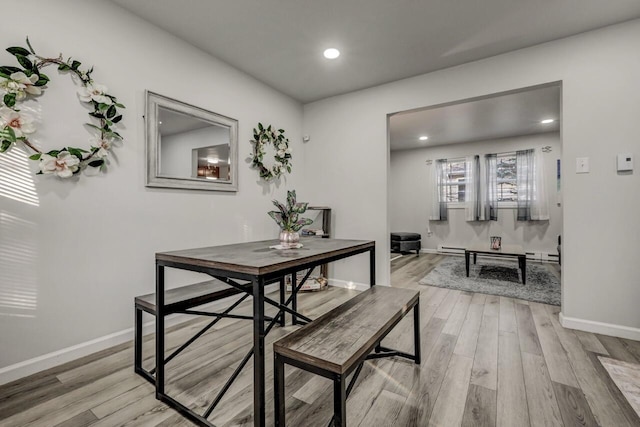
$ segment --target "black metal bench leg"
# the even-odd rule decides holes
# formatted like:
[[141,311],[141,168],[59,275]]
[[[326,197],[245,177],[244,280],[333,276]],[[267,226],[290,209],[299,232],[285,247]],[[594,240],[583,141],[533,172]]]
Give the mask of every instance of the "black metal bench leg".
[[276,352],[274,355],[274,390],[275,420],[275,427],[283,427],[286,425],[285,416],[285,386],[284,363]]
[[336,375],[333,382],[334,394],[334,427],[346,427],[346,395],[345,380],[344,376],[340,375]]
[[420,331],[420,305],[418,301],[414,307],[414,338],[415,356],[415,360],[416,365],[421,363],[421,354]]
[[135,326],[134,346],[134,372],[140,372],[142,368],[142,310],[135,306],[135,319],[134,324]]

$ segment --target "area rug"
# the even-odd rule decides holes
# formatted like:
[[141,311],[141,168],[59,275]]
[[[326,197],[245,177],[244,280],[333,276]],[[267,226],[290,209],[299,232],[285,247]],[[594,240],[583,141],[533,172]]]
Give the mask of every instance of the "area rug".
[[599,360],[608,373],[611,378],[627,400],[637,414],[640,416],[640,365],[621,361],[605,357],[599,356]]
[[531,263],[526,264],[527,276],[526,285],[522,284],[516,260],[478,258],[477,264],[473,264],[471,259],[470,276],[466,278],[465,258],[448,256],[439,263],[432,271],[418,282],[422,285],[429,285],[443,288],[460,290],[515,298],[559,306],[561,302],[561,292],[560,283],[557,277],[543,265]]

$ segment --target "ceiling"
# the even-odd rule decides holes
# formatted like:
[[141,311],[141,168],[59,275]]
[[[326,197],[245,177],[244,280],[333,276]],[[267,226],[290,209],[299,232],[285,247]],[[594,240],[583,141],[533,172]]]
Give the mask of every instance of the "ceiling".
[[[560,128],[560,106],[561,88],[560,84],[533,88],[450,104],[395,114],[390,117],[389,124],[391,151],[429,147],[462,142],[480,141],[550,132],[557,132]],[[545,119],[554,119],[554,123],[546,124],[539,123]],[[418,139],[423,135],[429,137],[425,142]]]
[[[488,57],[640,17],[640,0],[537,0],[533,1],[493,0],[271,0],[264,1],[251,0],[109,0],[280,91],[304,103]],[[324,58],[321,53],[328,47],[337,47],[342,53],[338,59],[331,61]]]

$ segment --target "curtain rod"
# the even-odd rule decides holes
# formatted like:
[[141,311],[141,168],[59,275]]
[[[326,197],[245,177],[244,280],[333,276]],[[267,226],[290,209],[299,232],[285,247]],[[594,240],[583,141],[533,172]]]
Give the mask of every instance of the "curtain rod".
[[[552,152],[552,147],[550,146],[544,146],[542,147],[541,148],[542,152],[547,153]],[[492,154],[500,155],[514,153],[514,151],[505,151],[507,152],[489,153]],[[427,158],[426,163],[428,165],[432,164],[433,160]],[[452,159],[461,159],[467,156],[462,156],[464,157],[455,157]]]

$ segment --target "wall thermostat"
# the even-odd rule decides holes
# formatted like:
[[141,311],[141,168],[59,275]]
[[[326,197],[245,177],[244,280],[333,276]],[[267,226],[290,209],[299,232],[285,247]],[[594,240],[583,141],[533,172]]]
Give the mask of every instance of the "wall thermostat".
[[633,169],[633,155],[629,153],[625,154],[618,154],[617,157],[617,172],[632,171]]

